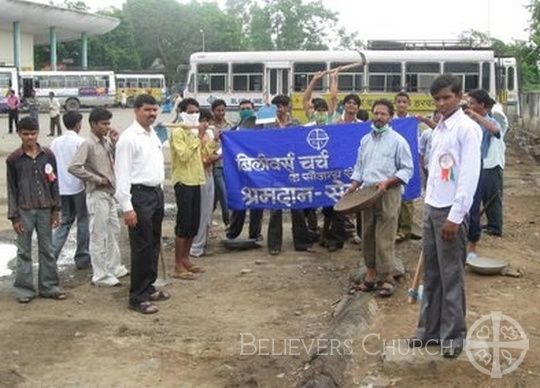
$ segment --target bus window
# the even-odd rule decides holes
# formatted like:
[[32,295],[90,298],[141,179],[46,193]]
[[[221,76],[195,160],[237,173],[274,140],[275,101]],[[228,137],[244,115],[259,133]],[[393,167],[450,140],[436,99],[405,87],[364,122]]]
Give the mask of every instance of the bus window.
[[126,86],[126,80],[122,78],[117,78],[117,80],[116,80],[118,88],[125,88]]
[[477,88],[479,88],[479,64],[476,62],[448,62],[444,64],[444,73],[451,73],[457,76],[462,76],[464,93]]
[[150,87],[150,80],[147,78],[139,78],[139,87],[145,89],[151,88]]
[[[359,66],[346,70],[338,72],[338,90],[343,91],[363,91],[363,76],[364,66]],[[335,68],[339,66],[343,66],[349,63],[331,63],[330,68]]]
[[514,67],[508,67],[507,76],[507,87],[508,91],[514,91],[514,75],[515,71]]
[[11,78],[10,74],[6,73],[0,73],[0,88],[7,88],[11,87]]
[[433,80],[440,74],[440,64],[438,63],[410,62],[406,64],[406,92],[429,92]]
[[401,90],[401,63],[370,63],[368,66],[369,82],[368,86],[370,91],[396,92]]
[[263,87],[263,63],[247,63],[245,64],[233,64],[232,73],[233,71],[233,90],[238,91],[251,91],[253,92],[262,91]]
[[226,90],[227,79],[228,75],[228,64],[199,64],[197,68],[197,86],[199,92],[224,91]]
[[137,88],[138,86],[138,80],[135,78],[130,78],[126,80],[127,86],[129,88]]
[[[327,68],[326,63],[314,63],[294,63],[294,91],[304,91],[309,83],[313,77],[313,73],[320,71],[325,71]],[[314,90],[320,91],[323,90],[323,84],[322,80],[315,84]]]
[[161,89],[163,86],[161,81],[163,80],[159,79],[152,78],[151,80],[150,78],[150,87],[152,88],[156,88]]
[[189,76],[188,85],[188,90],[190,93],[194,93],[195,91],[195,86],[194,88],[195,83],[194,79],[195,79],[194,75],[192,72]]
[[482,65],[482,88],[487,91],[489,92],[490,90],[490,80],[491,70],[490,63],[486,62],[485,61]]

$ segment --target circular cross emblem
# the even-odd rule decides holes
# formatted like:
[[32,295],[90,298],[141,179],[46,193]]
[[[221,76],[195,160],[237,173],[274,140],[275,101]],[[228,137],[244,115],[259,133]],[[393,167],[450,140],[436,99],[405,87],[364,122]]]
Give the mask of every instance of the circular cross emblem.
[[310,131],[307,136],[307,143],[314,149],[319,151],[320,150],[324,148],[327,144],[329,140],[329,136],[328,135],[323,129],[319,128],[315,128]]
[[517,321],[503,314],[499,311],[492,311],[491,314],[483,316],[474,323],[470,329],[467,336],[465,349],[469,360],[476,369],[494,378],[501,378],[503,375],[508,374],[517,369],[523,360],[529,347],[529,340],[524,331]]

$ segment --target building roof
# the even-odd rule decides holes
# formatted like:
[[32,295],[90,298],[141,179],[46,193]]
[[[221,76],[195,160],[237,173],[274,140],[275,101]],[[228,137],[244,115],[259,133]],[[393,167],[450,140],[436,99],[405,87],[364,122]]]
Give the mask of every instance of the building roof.
[[34,44],[46,44],[49,40],[49,27],[56,26],[57,41],[66,41],[80,39],[81,32],[86,32],[88,36],[99,35],[104,34],[114,29],[120,22],[117,18],[71,9],[64,8],[37,3],[25,0],[0,0],[0,30],[12,31],[14,21],[19,21],[22,33],[34,34]]

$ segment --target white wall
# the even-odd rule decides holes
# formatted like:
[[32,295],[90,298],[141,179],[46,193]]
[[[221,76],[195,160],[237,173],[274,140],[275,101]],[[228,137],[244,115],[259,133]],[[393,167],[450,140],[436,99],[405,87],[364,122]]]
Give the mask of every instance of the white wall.
[[[21,33],[21,66],[22,70],[33,70],[34,62],[33,51],[34,39],[32,34]],[[13,36],[11,31],[6,31],[0,30],[0,64],[12,65],[14,64],[13,49]]]

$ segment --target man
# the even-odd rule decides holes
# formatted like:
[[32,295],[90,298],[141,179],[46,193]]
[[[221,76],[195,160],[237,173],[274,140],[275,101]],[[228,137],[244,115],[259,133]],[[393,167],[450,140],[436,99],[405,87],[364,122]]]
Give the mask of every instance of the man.
[[[293,243],[296,251],[310,251],[313,243],[313,237],[308,229],[303,209],[291,209]],[[271,210],[268,230],[268,250],[271,255],[278,255],[281,251],[283,236],[283,231],[282,210]],[[277,107],[277,111],[276,120],[272,127],[279,128],[286,128],[292,126],[299,126],[298,122],[292,118],[289,112],[290,98],[284,95],[278,95],[273,98],[271,103]]]
[[[216,152],[219,147],[219,134],[216,128],[211,126],[213,118],[210,110],[204,108],[199,111],[199,124],[204,124],[207,128],[203,138],[201,139],[203,146],[201,150],[201,156],[204,178],[204,184],[200,185],[200,204],[199,227],[197,232],[192,241],[189,255],[195,257],[201,257],[211,254],[207,247],[207,243],[212,225],[212,215],[215,192],[213,172],[213,166],[214,162],[218,157]],[[191,272],[193,272],[195,266],[191,265]]]
[[[234,130],[254,130],[256,127],[255,105],[249,100],[242,100],[239,105],[239,112],[240,120],[237,126],[231,129]],[[227,228],[226,235],[226,239],[236,239],[241,233],[245,222],[246,210],[232,210],[231,214],[229,227]],[[262,227],[263,209],[249,209],[249,229],[248,238],[257,240],[259,242],[263,240],[261,233]]]
[[17,268],[14,285],[15,294],[20,303],[29,303],[36,295],[33,282],[32,243],[32,236],[35,228],[38,238],[38,257],[39,263],[38,290],[40,296],[60,300],[66,299],[66,293],[60,288],[56,260],[53,253],[51,227],[56,227],[59,221],[60,199],[58,188],[56,161],[54,155],[49,149],[41,147],[37,141],[39,130],[38,122],[30,117],[25,117],[18,122],[18,134],[22,142],[21,146],[7,157],[8,216],[17,235]]
[[[396,242],[402,242],[412,237],[412,232],[414,212],[414,204],[413,200],[402,200],[398,220],[398,224]],[[410,96],[405,92],[399,92],[395,95],[394,102],[396,109],[395,118],[403,118],[410,117],[408,111],[410,107]]]
[[457,357],[461,351],[466,334],[465,311],[464,269],[467,238],[467,215],[472,203],[480,172],[480,158],[481,128],[459,108],[462,95],[461,79],[446,73],[436,78],[431,87],[431,94],[442,117],[432,134],[432,145],[425,202],[423,233],[424,272],[423,277],[424,293],[416,337],[410,340],[409,346],[423,346],[430,343],[443,345],[443,357],[452,358]]
[[20,100],[13,89],[9,89],[7,100],[8,116],[8,121],[9,129],[8,133],[13,133],[13,125],[14,123],[17,131],[18,116],[20,103]]
[[[172,276],[177,279],[190,280],[197,278],[194,274],[205,271],[200,267],[196,266],[191,262],[190,253],[194,239],[197,235],[201,224],[201,187],[207,183],[203,163],[203,159],[207,157],[217,148],[215,143],[206,139],[206,131],[209,125],[208,121],[199,123],[199,104],[194,98],[185,98],[180,104],[182,123],[187,126],[174,129],[171,135],[170,144],[172,171],[172,183],[174,187],[177,207],[177,213],[175,231],[175,270]],[[212,205],[208,204],[210,210]]]
[[82,114],[74,111],[65,113],[62,119],[67,130],[65,134],[53,140],[51,145],[51,149],[55,155],[57,163],[59,184],[59,189],[61,201],[61,216],[60,225],[53,232],[53,246],[55,258],[58,258],[69,234],[70,229],[76,218],[77,220],[77,247],[74,258],[75,264],[78,269],[84,269],[89,268],[91,262],[89,250],[89,222],[86,199],[86,194],[84,183],[79,179],[67,171],[75,155],[85,139],[78,135],[81,129]]
[[[481,155],[482,160],[487,157],[488,152],[491,142],[494,138],[501,139],[501,128],[497,121],[488,114],[496,102],[489,96],[488,92],[482,89],[476,89],[468,92],[468,107],[463,110],[470,118],[480,125],[482,130]],[[481,231],[480,208],[483,197],[483,190],[485,186],[483,172],[483,164],[481,160],[481,167],[479,181],[474,197],[473,203],[469,212],[469,228],[468,237],[469,243],[468,252],[469,250],[468,258],[472,259],[477,256],[477,244],[481,236]]]
[[58,100],[55,96],[55,93],[51,91],[49,94],[49,100],[48,105],[50,120],[50,132],[47,136],[51,137],[55,136],[55,127],[57,130],[57,135],[61,135],[62,131],[60,123],[60,110],[61,106]]
[[368,292],[376,290],[377,275],[381,275],[382,280],[378,290],[378,295],[384,297],[393,295],[395,288],[393,273],[394,269],[402,267],[400,260],[396,258],[394,252],[395,244],[394,240],[401,198],[402,185],[407,184],[413,174],[413,162],[410,148],[406,140],[388,125],[394,113],[393,103],[385,99],[381,99],[374,102],[372,109],[373,120],[371,131],[361,139],[358,151],[358,157],[351,180],[351,185],[347,193],[354,192],[357,188],[375,185],[383,194],[373,207],[362,211],[362,248],[367,272],[363,281],[358,287],[359,291]]
[[502,236],[503,216],[502,206],[503,188],[503,175],[505,164],[505,145],[504,138],[508,129],[508,121],[499,104],[495,104],[491,111],[491,116],[499,123],[500,129],[500,137],[492,137],[487,154],[483,161],[483,191],[482,201],[486,211],[485,211],[487,222],[485,233],[492,236]]
[[158,312],[158,308],[153,302],[170,299],[170,295],[163,291],[157,291],[153,284],[157,278],[158,257],[160,252],[162,221],[164,213],[164,200],[162,187],[164,180],[164,159],[162,151],[162,145],[152,126],[157,116],[158,108],[156,100],[148,94],[142,94],[135,98],[134,105],[135,121],[121,135],[116,145],[115,173],[116,185],[115,196],[121,207],[125,224],[128,226],[131,252],[131,283],[129,295],[129,307],[143,314],[152,314]]
[[127,275],[128,271],[122,263],[118,241],[120,230],[120,223],[118,217],[118,207],[113,195],[115,188],[114,163],[114,145],[118,139],[118,132],[111,128],[111,122],[112,114],[106,109],[99,107],[90,111],[89,120],[91,131],[88,139],[81,144],[71,163],[68,171],[86,183],[88,195],[88,210],[90,217],[90,248],[93,274],[91,283],[96,286],[121,286],[119,279]]
[[343,101],[343,105],[344,109],[343,114],[336,121],[336,123],[355,123],[362,122],[357,116],[361,104],[361,100],[357,94],[349,94],[344,97]]
[[[323,229],[321,244],[327,248],[330,253],[342,248],[347,238],[346,233],[346,225],[350,225],[355,230],[352,241],[356,244],[362,243],[361,242],[361,212],[356,213],[356,226],[345,216],[334,211],[332,207],[325,207],[322,211],[324,216]],[[361,102],[359,95],[353,94],[349,94],[344,97],[343,101],[344,111],[342,115],[334,119],[335,123],[342,124],[358,123],[362,121],[356,118]]]
[[[220,146],[217,152],[218,158],[215,162],[213,168],[213,173],[215,189],[215,196],[213,208],[214,212],[219,201],[219,205],[220,203],[222,220],[225,226],[228,227],[230,222],[229,210],[228,209],[226,189],[224,179],[223,170],[222,151]],[[226,118],[226,104],[224,100],[220,99],[215,99],[211,105],[214,125],[219,133],[230,130],[232,125]]]

